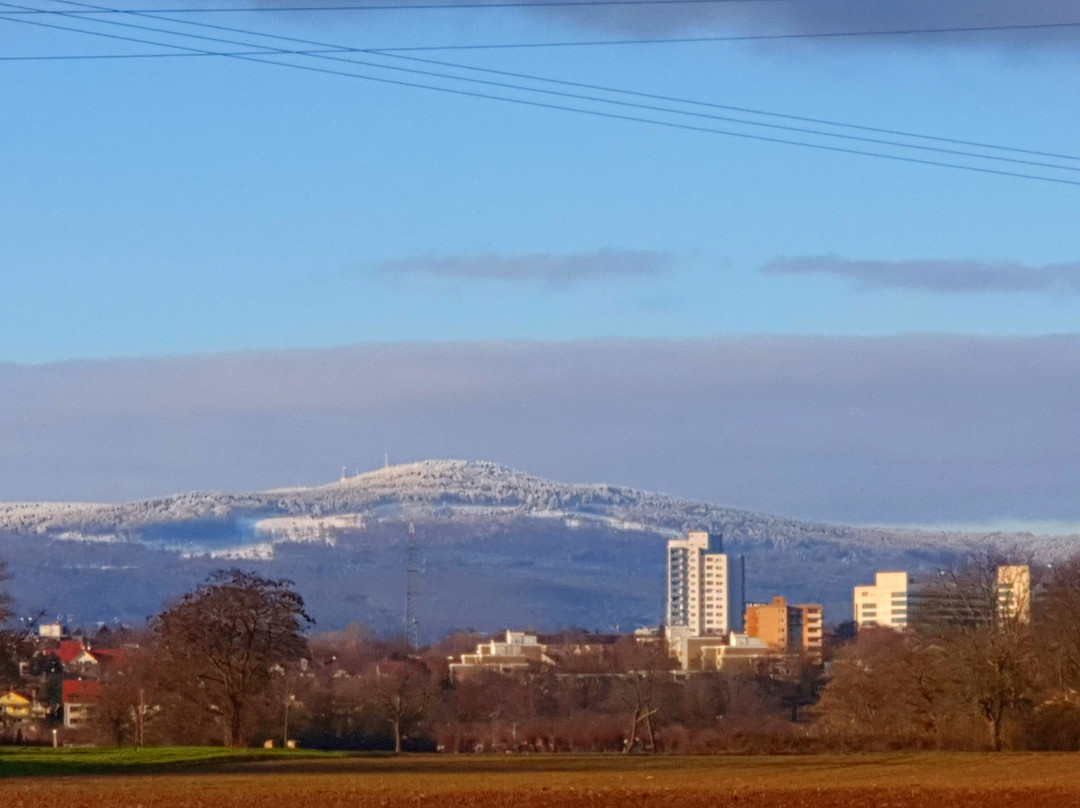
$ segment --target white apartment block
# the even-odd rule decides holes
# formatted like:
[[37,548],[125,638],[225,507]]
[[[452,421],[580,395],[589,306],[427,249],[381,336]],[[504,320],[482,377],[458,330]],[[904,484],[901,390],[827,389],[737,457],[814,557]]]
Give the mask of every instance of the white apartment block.
[[903,630],[908,624],[909,588],[909,577],[907,572],[877,572],[875,584],[871,586],[855,586],[854,591],[854,620],[859,629],[872,626],[880,626]]
[[685,539],[671,539],[667,546],[668,603],[666,624],[669,638],[673,636],[694,637],[721,636],[741,627],[742,609],[742,572],[740,563],[733,564],[729,556],[723,552],[721,538],[704,531],[690,531]]

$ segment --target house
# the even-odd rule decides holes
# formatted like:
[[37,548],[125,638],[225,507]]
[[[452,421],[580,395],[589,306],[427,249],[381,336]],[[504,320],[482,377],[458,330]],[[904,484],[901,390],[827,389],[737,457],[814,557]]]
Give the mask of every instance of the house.
[[96,675],[99,665],[99,661],[96,656],[92,654],[82,639],[60,640],[59,645],[53,653],[59,658],[66,672],[84,676],[91,675]]
[[100,702],[102,694],[102,685],[98,680],[65,680],[62,685],[63,721],[64,727],[69,729],[83,727],[92,719],[94,710]]
[[32,713],[32,701],[13,690],[10,690],[0,695],[0,722],[7,724],[26,721],[30,720]]

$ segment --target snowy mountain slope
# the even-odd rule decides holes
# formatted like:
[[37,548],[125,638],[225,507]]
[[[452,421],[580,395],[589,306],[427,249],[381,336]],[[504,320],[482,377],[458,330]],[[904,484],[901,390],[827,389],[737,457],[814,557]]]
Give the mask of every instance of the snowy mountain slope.
[[[259,519],[271,527],[275,517],[306,517],[316,522],[337,514],[361,524],[365,518],[458,518],[469,521],[487,518],[552,518],[604,524],[617,529],[653,531],[674,536],[688,529],[709,529],[743,541],[787,542],[809,540],[869,546],[893,545],[962,551],[967,548],[1026,546],[1052,556],[1071,551],[1080,541],[1076,536],[1037,538],[1028,534],[981,534],[838,526],[783,518],[605,484],[570,484],[551,481],[487,461],[429,460],[365,472],[323,486],[244,493],[198,492],[118,505],[78,503],[0,503],[0,532],[47,535],[52,537],[131,541],[162,526],[197,523],[204,532],[216,523],[227,526],[254,520],[253,530],[259,530]],[[313,532],[293,519],[293,535]],[[341,520],[327,520],[327,531],[341,528]]]
[[659,622],[663,615],[664,540],[691,528],[723,533],[726,550],[746,556],[748,585],[752,600],[783,593],[792,599],[825,603],[827,620],[847,619],[852,586],[870,581],[875,569],[929,570],[948,564],[976,549],[1019,549],[1051,560],[1080,546],[1078,537],[1035,537],[1028,534],[968,534],[838,526],[787,519],[611,485],[558,483],[489,462],[433,460],[375,470],[321,486],[248,493],[192,493],[126,504],[46,503],[0,504],[0,553],[15,576],[10,588],[25,606],[73,615],[78,621],[138,620],[159,610],[163,601],[222,565],[241,564],[297,581],[321,627],[329,629],[357,619],[388,633],[399,628],[404,588],[404,544],[410,520],[416,523],[424,557],[423,590],[429,599],[424,628],[431,637],[460,625],[494,630],[509,625],[609,627]]

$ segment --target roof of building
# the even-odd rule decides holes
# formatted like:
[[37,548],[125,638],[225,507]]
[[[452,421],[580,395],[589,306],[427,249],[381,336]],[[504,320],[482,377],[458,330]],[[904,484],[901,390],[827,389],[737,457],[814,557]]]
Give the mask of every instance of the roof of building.
[[62,684],[62,701],[66,704],[96,701],[102,696],[102,686],[100,682],[95,680],[80,680],[65,680]]
[[72,662],[88,650],[81,639],[73,640],[61,640],[57,648],[54,652],[61,662],[66,665]]

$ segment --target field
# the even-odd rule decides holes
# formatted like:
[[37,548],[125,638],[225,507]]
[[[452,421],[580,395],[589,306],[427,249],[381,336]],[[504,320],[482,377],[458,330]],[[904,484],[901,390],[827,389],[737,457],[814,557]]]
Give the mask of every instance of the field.
[[[0,804],[6,808],[130,806],[200,808],[259,806],[318,808],[398,808],[433,804],[445,808],[541,808],[584,808],[664,806],[679,808],[746,806],[777,808],[819,808],[849,806],[864,808],[1040,806],[1080,806],[1080,756],[1064,754],[903,753],[858,755],[669,757],[577,756],[449,756],[357,757],[248,753],[238,757],[228,753],[104,753],[87,749],[80,768],[65,751],[55,757],[0,753],[0,771],[15,775],[0,779]],[[61,773],[75,770],[98,772],[76,776]]]

